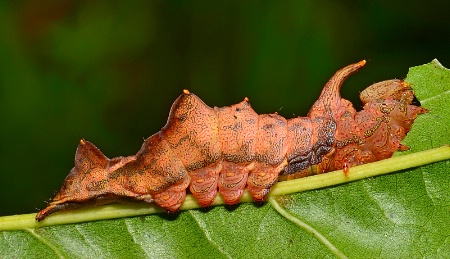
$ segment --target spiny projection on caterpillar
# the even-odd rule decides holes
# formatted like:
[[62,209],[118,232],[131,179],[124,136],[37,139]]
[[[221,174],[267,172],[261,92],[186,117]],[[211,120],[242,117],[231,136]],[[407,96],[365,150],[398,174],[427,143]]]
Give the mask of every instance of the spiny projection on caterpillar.
[[408,84],[401,80],[388,80],[371,85],[359,95],[364,105],[363,110],[356,112],[352,104],[340,96],[340,87],[345,79],[366,64],[364,60],[337,71],[327,83],[306,117],[286,119],[276,113],[258,115],[251,107],[247,98],[235,105],[211,108],[195,95],[185,90],[172,106],[167,123],[162,130],[146,139],[136,155],[109,159],[89,141],[81,140],[75,155],[75,166],[64,181],[62,186],[45,209],[37,213],[36,220],[41,221],[53,212],[91,205],[98,205],[120,201],[133,200],[154,203],[170,212],[177,211],[184,200],[188,188],[201,206],[209,206],[219,191],[227,205],[238,203],[245,187],[249,190],[255,201],[264,201],[276,181],[281,177],[289,178],[300,177],[342,169],[347,173],[349,167],[388,158],[397,150],[409,149],[400,143],[410,129],[416,117],[428,110],[411,104],[414,96]]

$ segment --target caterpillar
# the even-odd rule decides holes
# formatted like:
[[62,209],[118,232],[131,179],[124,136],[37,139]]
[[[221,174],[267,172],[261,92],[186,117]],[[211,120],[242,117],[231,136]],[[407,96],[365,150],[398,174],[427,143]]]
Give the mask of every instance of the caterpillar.
[[248,98],[235,105],[210,108],[200,98],[185,89],[171,107],[167,123],[160,131],[146,139],[136,155],[109,159],[91,143],[82,139],[77,148],[74,167],[46,208],[37,213],[36,220],[41,221],[53,212],[91,205],[97,205],[130,200],[154,203],[170,212],[177,211],[184,200],[188,188],[201,206],[209,206],[219,191],[226,204],[234,204],[238,202],[246,187],[255,201],[264,201],[275,182],[282,178],[302,177],[343,168],[346,173],[350,167],[391,157],[394,151],[409,149],[400,143],[410,129],[416,117],[428,110],[412,104],[414,93],[406,82],[394,79],[373,84],[359,94],[364,107],[358,113],[349,101],[342,98],[339,93],[343,80],[366,64],[365,60],[345,67],[336,72],[325,85],[318,100],[314,103],[307,116],[286,119],[276,113],[259,115],[252,109]]

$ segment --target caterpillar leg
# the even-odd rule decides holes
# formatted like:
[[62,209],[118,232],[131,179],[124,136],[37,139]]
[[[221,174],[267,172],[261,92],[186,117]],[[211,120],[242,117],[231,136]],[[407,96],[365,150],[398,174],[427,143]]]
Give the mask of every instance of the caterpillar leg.
[[223,164],[223,169],[219,177],[219,192],[223,197],[226,204],[234,204],[238,203],[243,193],[243,191],[246,185],[249,172],[254,168],[254,163],[246,165],[237,164],[232,162],[224,161]]
[[257,162],[253,171],[249,174],[247,182],[247,188],[252,195],[253,199],[256,201],[262,201],[266,200],[267,195],[270,191],[271,187],[275,184],[278,179],[279,173],[287,164],[287,160],[285,160],[278,165],[268,165],[262,162]]
[[191,178],[190,189],[191,192],[198,202],[202,207],[206,207],[212,204],[217,193],[217,188],[219,177],[219,173],[222,169],[222,164],[218,163],[217,165],[209,166],[205,168],[201,168],[194,171],[190,173]]
[[176,183],[163,191],[159,193],[154,194],[154,201],[158,206],[163,208],[171,212],[177,211],[183,202],[185,198],[186,194],[186,190],[189,185],[190,181],[189,175],[186,175],[181,182]]

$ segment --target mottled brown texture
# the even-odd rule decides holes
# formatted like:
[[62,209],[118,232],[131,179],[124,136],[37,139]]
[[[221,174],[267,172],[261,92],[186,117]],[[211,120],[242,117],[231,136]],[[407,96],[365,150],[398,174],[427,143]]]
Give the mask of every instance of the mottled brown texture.
[[120,201],[135,200],[153,203],[169,211],[177,211],[184,200],[188,188],[202,206],[209,206],[219,191],[228,205],[239,202],[244,189],[248,189],[256,201],[264,201],[274,183],[282,177],[287,178],[301,177],[343,168],[349,174],[349,167],[390,157],[394,151],[408,149],[400,143],[409,130],[416,116],[427,111],[411,104],[414,94],[402,80],[390,80],[374,84],[361,93],[361,99],[365,105],[363,111],[357,112],[349,101],[341,98],[339,91],[344,79],[364,65],[365,60],[340,69],[328,82],[306,117],[299,117],[287,120],[275,113],[258,115],[251,107],[248,99],[232,106],[211,108],[195,95],[185,90],[172,106],[167,123],[159,132],[146,139],[138,153],[133,156],[108,159],[90,142],[81,140],[75,156],[75,165],[48,206],[37,214],[36,218],[39,222],[53,212],[89,205],[96,205]]

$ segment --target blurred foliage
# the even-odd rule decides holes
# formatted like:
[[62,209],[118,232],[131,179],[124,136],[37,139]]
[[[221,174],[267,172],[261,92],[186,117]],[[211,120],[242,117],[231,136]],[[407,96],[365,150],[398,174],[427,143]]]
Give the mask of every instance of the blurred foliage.
[[278,112],[284,116],[305,115],[328,78],[339,68],[362,59],[369,60],[368,66],[349,79],[343,90],[343,95],[359,105],[358,92],[375,81],[405,77],[409,67],[426,63],[437,57],[448,68],[450,35],[447,12],[450,2],[428,1],[417,5],[413,2],[371,1],[216,1],[212,3],[192,1],[0,1],[0,111],[1,127],[0,215],[29,213],[45,206],[43,201],[49,199],[58,188],[72,166],[75,149],[81,137],[93,142],[109,157],[134,154],[139,148],[143,139],[158,131],[165,123],[171,104],[184,88],[195,93],[211,106],[223,106],[239,102],[247,95],[258,113]]

